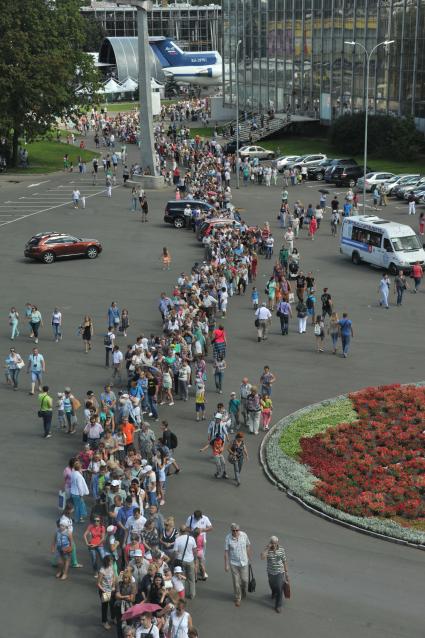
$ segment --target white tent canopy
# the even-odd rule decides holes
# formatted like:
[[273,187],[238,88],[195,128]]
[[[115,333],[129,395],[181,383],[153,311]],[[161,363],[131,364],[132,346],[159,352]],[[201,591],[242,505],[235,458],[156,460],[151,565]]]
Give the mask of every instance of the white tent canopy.
[[138,84],[132,78],[128,77],[122,84],[120,89],[124,92],[130,92],[134,91],[138,88]]
[[118,83],[112,78],[110,78],[106,83],[103,88],[99,90],[99,93],[109,94],[118,93],[122,92],[122,86]]

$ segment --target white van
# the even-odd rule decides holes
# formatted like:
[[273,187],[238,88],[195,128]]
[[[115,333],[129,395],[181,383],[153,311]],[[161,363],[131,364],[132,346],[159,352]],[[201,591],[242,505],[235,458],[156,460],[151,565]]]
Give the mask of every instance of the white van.
[[417,262],[423,265],[425,261],[425,252],[413,229],[409,226],[386,220],[373,215],[347,217],[343,219],[340,241],[340,253],[349,256],[354,264],[359,264],[363,262],[388,270],[391,274],[396,274],[400,268],[408,274],[413,264]]

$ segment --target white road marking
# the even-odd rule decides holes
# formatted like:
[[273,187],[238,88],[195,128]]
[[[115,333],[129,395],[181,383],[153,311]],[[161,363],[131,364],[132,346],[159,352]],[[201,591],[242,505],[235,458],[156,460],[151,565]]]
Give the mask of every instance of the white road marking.
[[37,183],[32,184],[27,186],[27,188],[31,188],[36,187],[42,184],[47,183],[51,180],[47,180]]
[[[43,209],[32,212],[27,215],[23,215],[15,219],[0,223],[0,227],[6,225],[19,221],[28,217],[36,215],[45,212],[56,209],[63,206],[69,205],[69,201],[59,204]],[[102,190],[92,194],[86,196],[86,199],[90,198],[94,196],[102,194],[106,192],[106,189],[102,189]],[[117,188],[119,186],[114,186],[113,189]]]

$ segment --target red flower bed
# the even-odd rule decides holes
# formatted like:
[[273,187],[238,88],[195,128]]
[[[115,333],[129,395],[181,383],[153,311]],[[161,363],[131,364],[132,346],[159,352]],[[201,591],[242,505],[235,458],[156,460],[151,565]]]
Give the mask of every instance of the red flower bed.
[[312,473],[319,478],[313,494],[330,505],[357,516],[396,516],[412,519],[425,517],[425,387],[390,385],[392,386],[371,387],[349,395],[360,419],[352,423],[342,423],[310,438],[302,438],[300,460],[311,468]]

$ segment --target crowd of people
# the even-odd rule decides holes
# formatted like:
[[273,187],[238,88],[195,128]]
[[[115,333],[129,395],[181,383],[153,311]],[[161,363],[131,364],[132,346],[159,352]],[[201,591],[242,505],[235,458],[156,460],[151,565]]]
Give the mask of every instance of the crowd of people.
[[[245,295],[249,283],[255,283],[259,254],[265,253],[265,229],[249,228],[242,220],[237,222],[229,204],[233,195],[224,174],[232,168],[215,142],[188,147],[189,156],[182,161],[178,148],[170,138],[158,142],[159,157],[185,168],[184,179],[178,190],[190,200],[198,197],[215,204],[214,216],[225,218],[203,241],[204,260],[196,262],[188,272],[179,275],[171,294],[161,293],[158,306],[163,331],[155,335],[140,335],[123,353],[118,341],[130,331],[130,313],[113,301],[107,310],[104,338],[105,364],[111,375],[99,397],[90,389],[81,402],[67,386],[53,396],[45,382],[46,364],[38,339],[45,337],[43,316],[35,304],[27,303],[24,313],[30,337],[36,346],[26,360],[12,347],[6,362],[6,379],[17,391],[20,370],[26,366],[31,376],[30,395],[38,391],[38,411],[46,440],[59,430],[72,436],[82,431],[83,445],[73,444],[74,451],[64,472],[64,487],[59,496],[62,513],[57,520],[52,545],[57,580],[68,580],[72,569],[80,568],[81,544],[87,547],[99,598],[101,622],[107,631],[115,624],[118,636],[165,636],[169,638],[192,638],[198,635],[186,603],[196,595],[198,583],[207,580],[206,541],[213,528],[210,518],[198,509],[177,525],[171,515],[164,517],[160,509],[172,507],[167,497],[167,483],[181,469],[175,457],[178,438],[160,411],[177,405],[177,401],[194,401],[194,419],[205,422],[205,443],[200,451],[209,451],[215,466],[214,479],[228,479],[231,467],[236,488],[240,486],[243,465],[250,460],[245,436],[268,430],[272,416],[272,387],[276,377],[266,365],[258,376],[258,385],[244,377],[238,393],[232,391],[224,401],[219,396],[211,418],[206,418],[208,376],[210,364],[217,394],[223,394],[228,337],[223,323],[233,294]],[[250,553],[246,534],[234,523],[225,544],[225,570],[231,570],[235,605],[239,607],[248,590]],[[283,582],[288,583],[285,553],[272,540],[266,558],[279,578],[270,581],[277,612],[282,608]],[[93,317],[86,315],[77,329],[87,355],[91,354],[94,329]],[[50,316],[53,341],[62,342],[64,318],[60,308],[54,308]],[[14,342],[24,333],[16,307],[10,309],[9,321]],[[198,229],[206,215],[194,215],[188,229]],[[159,436],[151,423],[161,420]],[[272,560],[268,554],[277,552]]]

